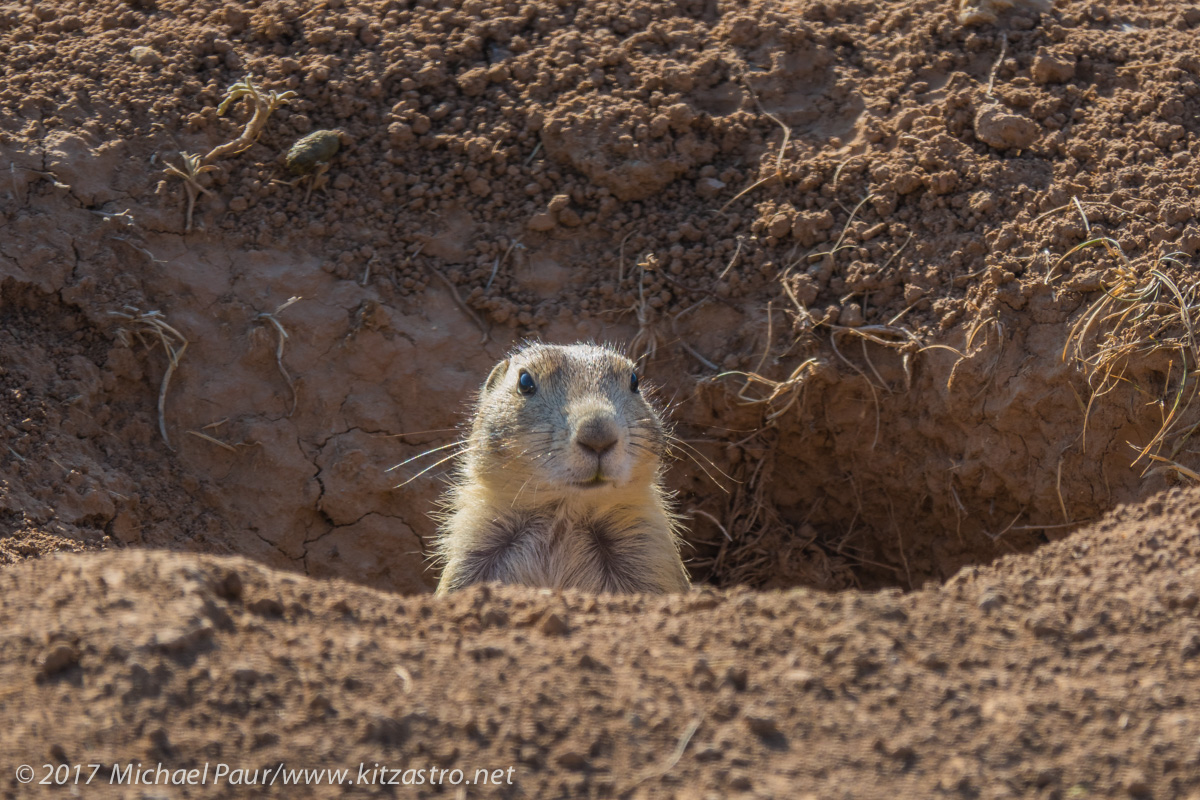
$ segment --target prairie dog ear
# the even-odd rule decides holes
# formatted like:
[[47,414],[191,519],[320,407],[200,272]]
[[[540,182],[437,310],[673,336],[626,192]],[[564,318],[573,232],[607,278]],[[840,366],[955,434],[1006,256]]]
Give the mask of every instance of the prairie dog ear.
[[510,363],[510,359],[505,359],[495,366],[487,377],[484,387],[484,393],[489,392],[505,378]]

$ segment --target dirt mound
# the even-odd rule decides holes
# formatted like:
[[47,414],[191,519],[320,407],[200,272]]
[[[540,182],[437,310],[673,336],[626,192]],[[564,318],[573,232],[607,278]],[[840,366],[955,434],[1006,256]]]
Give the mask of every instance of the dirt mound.
[[[8,724],[0,735],[7,770],[32,764],[39,779],[63,764],[99,764],[96,781],[79,792],[96,797],[126,797],[131,788],[109,784],[133,764],[174,774],[208,768],[206,786],[153,789],[179,797],[245,797],[251,789],[230,782],[303,770],[350,770],[342,779],[380,796],[614,797],[929,797],[947,795],[1001,797],[1190,797],[1200,790],[1200,762],[1197,758],[1200,628],[1197,620],[1200,490],[1165,494],[1155,511],[1127,509],[1068,541],[960,574],[947,586],[914,593],[699,591],[665,599],[617,599],[477,587],[446,600],[388,595],[337,581],[315,581],[239,559],[136,551],[47,558],[1,571],[0,676]],[[341,786],[289,785],[278,796],[323,797],[353,791]],[[9,773],[0,786],[5,797],[56,796],[61,790],[17,785]],[[452,786],[458,781],[501,770],[501,786]],[[445,785],[411,785],[432,768]],[[406,788],[379,785],[379,769]]]
[[[1,658],[26,670],[40,651],[44,697],[129,698],[128,721],[88,735],[118,750],[194,761],[228,752],[286,755],[290,740],[265,728],[276,707],[321,727],[312,752],[347,759],[380,747],[449,764],[471,752],[525,765],[529,793],[689,793],[664,775],[778,796],[795,783],[763,784],[756,764],[782,754],[831,793],[861,793],[865,774],[908,786],[970,794],[1182,793],[1197,770],[1179,748],[1191,723],[1171,716],[1186,692],[1151,675],[1188,676],[1190,606],[1077,576],[1114,575],[1124,544],[1094,526],[1067,544],[985,570],[1005,598],[980,609],[969,569],[1064,538],[1123,504],[1166,504],[1165,531],[1176,532],[1194,497],[1165,491],[1200,477],[1195,261],[1200,250],[1198,13],[1182,6],[1135,3],[774,1],[294,0],[67,0],[0,7],[0,581],[86,598],[52,572],[128,600],[134,627],[154,593],[181,596],[174,633],[142,629],[115,652],[93,637],[124,623],[117,610],[90,610],[62,647],[23,626]],[[669,478],[687,522],[689,569],[705,589],[689,600],[554,599],[527,592],[474,593],[445,605],[369,592],[426,593],[430,511],[469,397],[505,350],[525,338],[617,341],[641,359],[682,440]],[[433,679],[461,704],[371,715],[377,684],[355,683],[342,656],[414,665],[426,640],[446,648],[436,670],[398,675],[401,694]],[[1195,554],[1140,533],[1135,565],[1189,576]],[[305,672],[230,663],[235,644],[268,659],[285,650]],[[754,595],[747,588],[889,589],[881,595]],[[329,149],[296,173],[288,151],[320,130]],[[104,554],[25,565],[56,552],[131,548],[204,554]],[[194,715],[189,729],[136,716],[155,703]],[[775,670],[768,686],[737,670],[746,653]],[[49,743],[35,713],[21,730],[75,758],[71,736]],[[353,637],[367,623],[393,648],[385,657]],[[865,643],[849,646],[815,626],[828,617]],[[738,634],[726,618],[743,607],[762,627]],[[921,715],[934,715],[925,741],[899,734]],[[122,665],[149,652],[126,681],[95,678]],[[212,583],[230,569],[242,577],[245,596]],[[579,716],[620,735],[582,739]],[[505,683],[538,663],[539,688]],[[802,650],[800,631],[829,637],[821,652]],[[385,639],[384,620],[427,640]],[[926,639],[973,656],[927,656]],[[327,683],[318,651],[348,671]],[[325,619],[343,641],[302,626]],[[468,662],[476,683],[450,683]],[[834,749],[848,735],[860,755]],[[1077,690],[1082,713],[1060,699]]]

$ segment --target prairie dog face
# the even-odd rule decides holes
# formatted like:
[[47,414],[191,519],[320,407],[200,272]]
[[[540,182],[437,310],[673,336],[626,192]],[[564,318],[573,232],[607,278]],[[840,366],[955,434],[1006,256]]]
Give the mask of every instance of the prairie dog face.
[[534,344],[521,349],[495,367],[482,388],[471,434],[467,467],[471,478],[496,492],[512,495],[513,504],[575,499],[611,502],[612,493],[650,488],[660,467],[666,437],[659,415],[645,398],[633,362],[610,348],[586,344],[565,346]]

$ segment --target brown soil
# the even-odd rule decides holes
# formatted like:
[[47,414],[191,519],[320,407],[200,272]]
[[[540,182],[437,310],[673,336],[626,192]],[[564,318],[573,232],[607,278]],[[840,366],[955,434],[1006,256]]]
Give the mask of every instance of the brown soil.
[[[5,587],[3,752],[28,760],[297,761],[433,758],[443,764],[517,765],[522,796],[756,792],[764,796],[895,795],[1181,796],[1200,789],[1195,749],[1195,628],[1193,494],[1168,489],[1200,472],[1189,438],[1198,422],[1194,263],[1200,249],[1198,12],[1178,4],[1042,2],[512,2],[66,0],[0,4],[0,578]],[[641,356],[686,445],[672,469],[700,593],[668,601],[555,598],[513,590],[473,593],[444,604],[420,597],[435,582],[424,561],[442,465],[434,454],[389,468],[453,439],[467,401],[493,362],[522,337],[619,341]],[[248,75],[263,92],[290,93],[245,152],[213,156],[192,183],[166,171],[238,138],[250,117],[248,102],[217,110],[228,88]],[[339,129],[342,145],[326,173],[297,179],[284,163],[293,142],[316,129]],[[799,586],[839,593],[753,594]]]
[[[11,778],[16,764],[34,765],[39,780],[61,764],[101,764],[100,774],[78,797],[133,797],[131,788],[109,786],[113,767],[210,768],[208,786],[143,788],[154,797],[250,797],[259,790],[212,781],[216,769],[350,769],[355,782],[361,765],[406,769],[512,770],[513,784],[468,790],[467,797],[1012,797],[1200,797],[1200,621],[1198,617],[1200,490],[1176,491],[1149,508],[1126,509],[1069,541],[962,572],[945,586],[912,592],[698,590],[684,597],[624,599],[482,587],[440,601],[428,595],[400,597],[336,580],[319,581],[266,568],[248,559],[132,551],[41,559],[2,570],[0,685],[8,723],[0,733],[4,797],[62,796],[58,788],[20,786]],[[277,783],[271,797],[462,796],[463,786],[287,786]]]

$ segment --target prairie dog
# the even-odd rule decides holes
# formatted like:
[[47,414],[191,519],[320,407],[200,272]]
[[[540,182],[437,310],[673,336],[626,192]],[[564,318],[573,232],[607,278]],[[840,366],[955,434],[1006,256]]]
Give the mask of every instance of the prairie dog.
[[456,479],[444,498],[435,555],[443,566],[438,595],[487,581],[599,592],[681,593],[691,586],[680,556],[678,526],[661,479],[667,434],[658,412],[643,396],[633,362],[614,350],[593,344],[557,345],[533,344],[517,350],[493,369],[480,391]]

